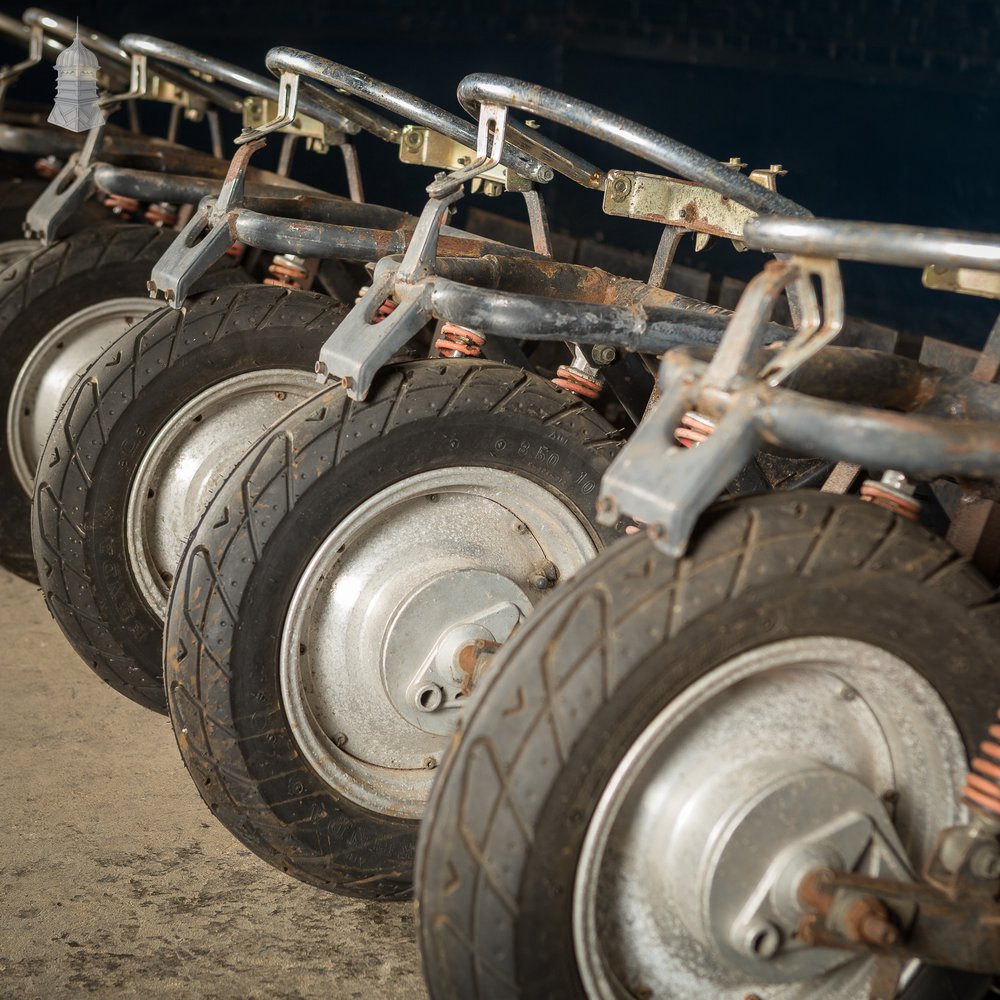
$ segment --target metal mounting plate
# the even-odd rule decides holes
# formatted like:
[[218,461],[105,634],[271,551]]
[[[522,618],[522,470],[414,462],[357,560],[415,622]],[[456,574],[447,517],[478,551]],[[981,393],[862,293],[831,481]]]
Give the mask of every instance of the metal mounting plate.
[[[450,171],[471,165],[477,158],[476,151],[427,127],[408,125],[403,128],[400,139],[400,161]],[[531,181],[504,167],[497,165],[477,176],[472,182],[472,191],[482,188],[485,194],[500,194],[500,187],[512,192],[523,192],[531,189]]]
[[951,268],[941,265],[927,265],[922,272],[922,282],[925,287],[935,290],[947,291],[1000,300],[1000,273],[986,271],[963,267]]
[[744,223],[758,214],[741,204],[697,183],[639,171],[610,170],[608,174],[602,209],[608,215],[651,221],[737,241],[742,239]]

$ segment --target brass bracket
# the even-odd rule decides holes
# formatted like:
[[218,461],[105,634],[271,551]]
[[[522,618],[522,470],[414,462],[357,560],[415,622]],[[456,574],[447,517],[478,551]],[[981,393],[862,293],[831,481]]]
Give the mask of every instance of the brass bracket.
[[[277,130],[282,133],[295,135],[305,138],[307,148],[318,153],[327,153],[331,145],[339,145],[334,135],[321,121],[297,113],[292,121]],[[268,98],[247,95],[243,103],[243,129],[255,130],[279,118],[279,102]]]
[[[609,170],[607,176],[602,210],[608,215],[650,221],[699,233],[695,249],[703,249],[709,237],[729,238],[741,250],[746,248],[742,243],[743,227],[747,221],[757,216],[757,212],[703,185],[685,180],[637,171]],[[776,164],[767,169],[753,170],[749,176],[751,180],[772,191],[776,190],[776,178],[785,172]],[[738,170],[744,165],[735,160],[725,165]]]
[[951,268],[941,265],[927,265],[922,272],[922,284],[929,289],[947,291],[993,299],[1000,299],[1000,273],[979,270],[963,267]]
[[[431,129],[422,126],[406,125],[400,134],[399,157],[401,162],[426,166],[442,170],[453,171],[470,165],[476,160],[477,152]],[[482,191],[486,196],[499,196],[503,191],[522,192],[531,190],[531,181],[501,165],[497,165],[476,176],[471,183],[472,192]]]
[[[204,97],[159,76],[154,69],[149,69],[146,55],[137,53],[132,55],[129,90],[122,94],[111,94],[103,96],[99,102],[102,107],[129,100],[144,99],[154,100],[179,106],[184,109],[184,119],[197,122],[201,121],[209,105]],[[207,82],[211,82],[210,77],[204,76]]]

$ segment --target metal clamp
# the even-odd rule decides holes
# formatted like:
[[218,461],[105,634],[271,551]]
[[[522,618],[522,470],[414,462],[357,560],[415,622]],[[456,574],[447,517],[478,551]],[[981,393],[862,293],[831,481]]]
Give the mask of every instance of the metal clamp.
[[[665,354],[660,371],[661,397],[605,475],[598,507],[600,519],[610,524],[623,512],[646,523],[656,545],[674,557],[683,553],[699,516],[765,441],[790,450],[876,469],[890,468],[919,477],[950,475],[974,479],[1000,478],[1000,388],[981,386],[976,392],[992,391],[991,420],[957,420],[913,414],[906,418],[861,403],[879,402],[868,397],[846,405],[823,398],[830,371],[809,395],[780,387],[821,357],[843,322],[843,297],[836,257],[909,265],[969,263],[989,273],[1000,272],[1000,237],[909,227],[783,218],[749,220],[743,232],[749,246],[796,255],[770,264],[746,288],[714,358],[707,364],[678,351]],[[804,309],[795,337],[761,364],[766,322],[783,290],[796,285]],[[713,432],[693,449],[672,448],[674,432],[688,412],[704,415],[715,424]],[[895,379],[866,382],[870,397],[881,393],[886,405],[899,410],[903,394]],[[922,378],[906,409],[929,409],[933,396]],[[971,388],[960,394],[967,400],[946,408],[946,414],[968,413]],[[821,280],[825,318],[821,321],[811,277]],[[868,367],[877,369],[877,358],[868,358]]]

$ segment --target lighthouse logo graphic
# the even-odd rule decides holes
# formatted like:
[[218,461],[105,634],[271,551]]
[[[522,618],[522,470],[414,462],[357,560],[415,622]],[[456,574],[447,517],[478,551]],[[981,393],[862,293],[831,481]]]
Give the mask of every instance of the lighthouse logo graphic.
[[57,78],[57,92],[54,106],[48,118],[49,123],[77,132],[85,131],[104,124],[106,120],[103,112],[98,103],[97,76],[99,65],[97,57],[81,43],[78,28],[74,41],[57,56],[55,63]]

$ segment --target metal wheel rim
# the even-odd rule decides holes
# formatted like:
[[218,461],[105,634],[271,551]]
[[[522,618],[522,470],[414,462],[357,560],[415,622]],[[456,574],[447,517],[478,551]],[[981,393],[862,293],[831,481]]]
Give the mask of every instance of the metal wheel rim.
[[[618,973],[648,981],[651,966],[635,971],[634,954],[644,951],[655,964],[669,950],[671,963],[651,986],[654,995],[675,995],[707,1000],[742,997],[762,989],[769,1000],[846,1000],[864,994],[872,969],[872,960],[852,959],[818,979],[778,984],[730,976],[712,967],[703,949],[692,949],[682,921],[674,920],[678,935],[657,953],[637,928],[648,928],[649,901],[640,906],[641,889],[629,898],[612,897],[610,886],[634,880],[644,867],[636,858],[637,826],[630,835],[615,829],[622,816],[641,817],[643,796],[651,810],[657,794],[664,803],[663,765],[668,753],[677,772],[690,765],[691,734],[683,734],[687,725],[707,740],[704,753],[718,753],[723,726],[742,736],[739,753],[742,767],[753,762],[745,738],[754,729],[732,725],[740,714],[720,717],[717,710],[726,694],[777,677],[782,686],[817,671],[839,688],[846,702],[872,714],[881,730],[895,788],[902,790],[909,857],[918,863],[928,854],[938,830],[960,820],[965,810],[956,803],[966,761],[964,745],[945,703],[927,681],[900,658],[867,643],[827,636],[771,643],[718,666],[668,705],[630,747],[603,791],[588,827],[574,882],[573,932],[578,968],[589,996],[605,998],[631,995]],[[620,946],[620,940],[605,941],[598,925],[621,905],[632,917],[632,943],[609,960],[607,947]],[[813,754],[830,751],[826,741],[814,736],[805,746]],[[795,733],[778,733],[784,747],[796,746]],[[604,868],[605,857],[623,859],[621,865]],[[858,756],[871,750],[852,746],[849,752]],[[904,980],[916,972],[916,963],[909,964]]]
[[441,675],[422,674],[432,650],[443,650],[466,627],[488,630],[501,643],[543,593],[527,583],[532,567],[550,562],[558,568],[558,580],[568,578],[597,553],[594,537],[579,513],[557,494],[517,473],[479,466],[454,466],[407,477],[363,502],[323,540],[296,586],[282,628],[280,674],[283,704],[293,737],[312,769],[333,789],[359,805],[381,814],[416,819],[421,815],[435,768],[461,714],[458,698],[444,682],[447,702],[422,714],[410,698],[427,678],[442,680]]
[[267,369],[227,378],[206,389],[176,411],[149,442],[130,486],[126,506],[125,538],[130,573],[150,610],[163,620],[173,576],[189,536],[213,496],[248,448],[293,406],[316,393],[315,375],[294,369]]
[[29,239],[15,239],[6,241],[0,241],[0,271],[4,270],[40,247],[39,241]]
[[6,418],[7,443],[11,462],[19,484],[26,494],[31,495],[37,463],[62,404],[94,360],[132,324],[163,306],[147,298],[121,297],[100,302],[72,314],[55,325],[35,346],[20,369],[11,392]]

